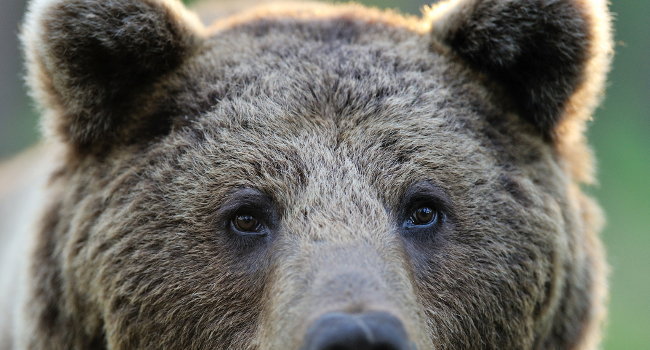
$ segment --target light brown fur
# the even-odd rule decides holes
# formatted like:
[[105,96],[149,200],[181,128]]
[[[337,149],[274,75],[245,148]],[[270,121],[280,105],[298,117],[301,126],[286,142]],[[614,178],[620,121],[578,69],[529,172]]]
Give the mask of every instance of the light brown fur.
[[[23,34],[31,89],[44,111],[46,135],[61,148],[57,170],[51,172],[43,215],[30,241],[34,244],[23,315],[25,323],[7,333],[17,348],[50,349],[203,349],[299,349],[311,324],[328,311],[386,311],[399,318],[417,349],[597,348],[604,311],[606,265],[598,235],[602,219],[596,205],[579,188],[592,172],[582,133],[601,93],[611,54],[609,19],[604,1],[563,0],[559,1],[463,0],[439,3],[420,19],[354,5],[295,4],[260,7],[205,27],[172,0],[44,0],[33,3]],[[253,238],[232,233],[230,208],[249,196],[265,210],[270,234]],[[415,193],[440,212],[440,223],[425,231],[404,228]],[[536,63],[537,52],[557,53],[561,67]],[[528,40],[544,35],[536,47]]]

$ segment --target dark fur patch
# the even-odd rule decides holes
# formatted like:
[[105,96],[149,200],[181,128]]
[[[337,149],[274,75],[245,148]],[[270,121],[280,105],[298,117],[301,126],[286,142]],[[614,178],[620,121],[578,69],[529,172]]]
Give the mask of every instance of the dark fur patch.
[[[82,150],[115,142],[116,136],[124,133],[124,129],[131,127],[141,121],[129,121],[127,116],[131,114],[143,103],[142,98],[151,90],[151,86],[156,79],[180,65],[184,58],[192,49],[191,35],[170,10],[161,4],[150,1],[132,1],[118,0],[102,1],[100,7],[95,1],[83,0],[74,0],[59,3],[48,9],[44,19],[41,41],[43,47],[40,59],[52,81],[52,94],[64,110],[58,128],[63,137]],[[156,122],[168,123],[163,119]]]
[[585,63],[589,41],[588,34],[588,24],[583,11],[576,2],[570,1],[546,0],[522,1],[502,1],[489,0],[476,2],[465,17],[455,19],[460,23],[455,23],[443,39],[461,56],[477,69],[504,85],[517,106],[522,117],[529,121],[545,136],[551,137],[555,127],[562,116],[562,112],[568,99],[580,84]]
[[530,204],[531,206],[531,201],[522,186],[517,179],[504,173],[499,176],[499,180],[504,190],[508,192],[515,200],[527,208]]

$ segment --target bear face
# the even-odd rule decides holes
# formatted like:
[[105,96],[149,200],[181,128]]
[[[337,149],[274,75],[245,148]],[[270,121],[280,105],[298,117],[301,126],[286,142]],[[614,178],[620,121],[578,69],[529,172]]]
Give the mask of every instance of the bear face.
[[176,2],[145,0],[35,1],[24,34],[31,88],[45,110],[46,133],[65,146],[65,157],[50,182],[51,201],[38,231],[28,309],[33,335],[25,345],[41,348],[150,348],[325,349],[323,319],[328,315],[388,314],[399,326],[371,329],[376,338],[395,330],[393,349],[518,348],[592,347],[597,343],[602,309],[603,262],[593,204],[577,187],[589,162],[576,160],[582,153],[582,124],[595,105],[609,58],[607,11],[601,2],[561,1],[454,1],[439,3],[422,20],[350,5],[298,4],[260,8],[204,28]]

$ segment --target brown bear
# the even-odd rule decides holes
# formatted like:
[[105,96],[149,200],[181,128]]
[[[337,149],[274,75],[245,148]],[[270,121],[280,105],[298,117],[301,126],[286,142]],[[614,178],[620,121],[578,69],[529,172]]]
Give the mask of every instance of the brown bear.
[[238,13],[207,26],[175,0],[34,0],[22,31],[30,91],[42,108],[46,142],[40,149],[36,180],[16,172],[9,178],[25,183],[33,202],[17,206],[19,185],[11,186],[7,210],[40,208],[40,214],[3,214],[4,244],[0,347],[20,349],[592,349],[598,346],[604,314],[606,265],[598,234],[601,218],[598,208],[579,186],[592,180],[592,161],[582,132],[601,95],[611,56],[610,20],[605,0],[452,0],[436,3],[419,18],[359,6],[309,3],[273,4]]

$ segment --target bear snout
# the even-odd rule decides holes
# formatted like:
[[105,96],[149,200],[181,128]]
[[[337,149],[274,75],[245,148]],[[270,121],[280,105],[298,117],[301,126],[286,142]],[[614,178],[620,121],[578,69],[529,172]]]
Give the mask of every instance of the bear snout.
[[323,315],[314,321],[308,329],[301,350],[344,350],[348,349],[363,350],[415,350],[416,348],[409,340],[403,324],[397,317],[387,312],[374,311],[357,314],[338,312],[330,312]]

